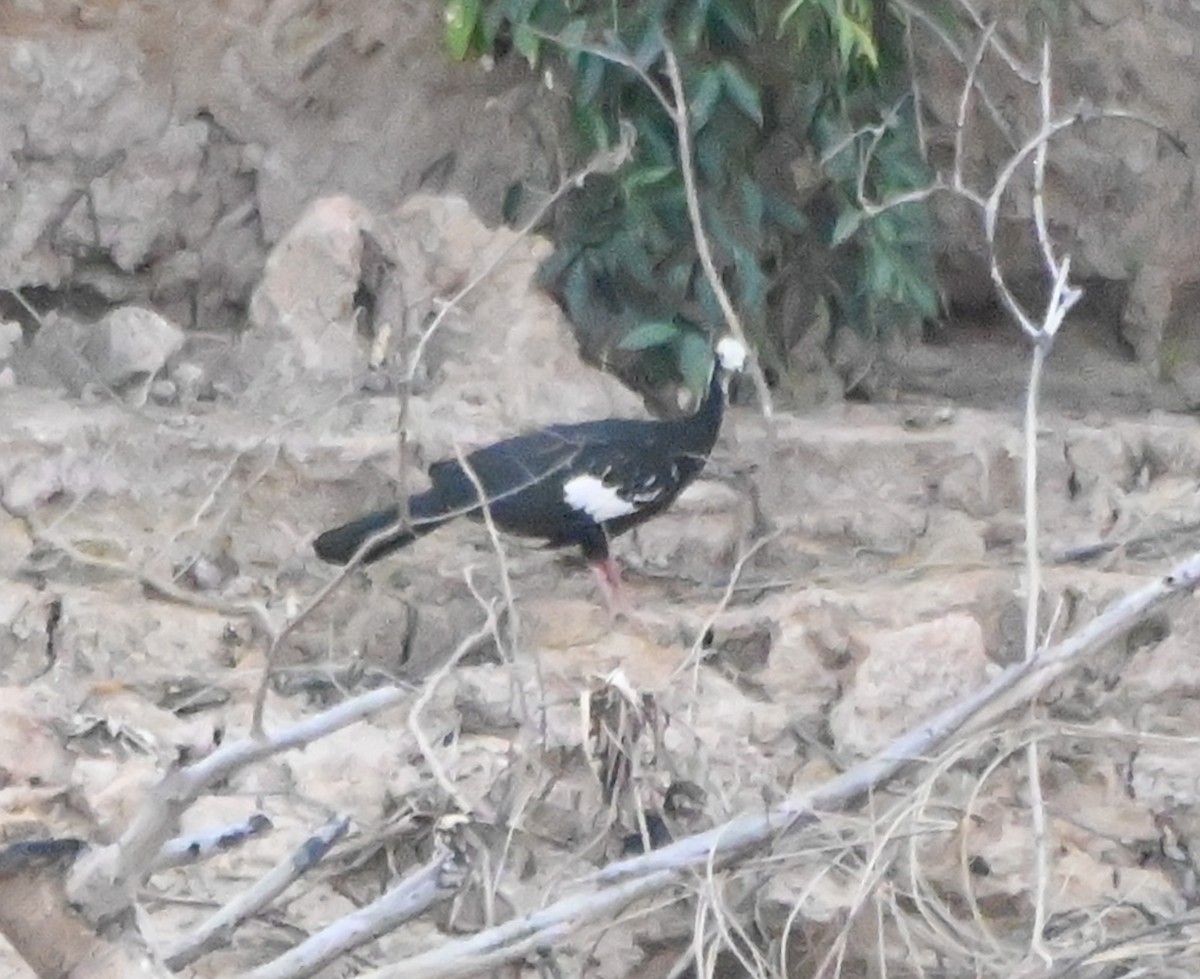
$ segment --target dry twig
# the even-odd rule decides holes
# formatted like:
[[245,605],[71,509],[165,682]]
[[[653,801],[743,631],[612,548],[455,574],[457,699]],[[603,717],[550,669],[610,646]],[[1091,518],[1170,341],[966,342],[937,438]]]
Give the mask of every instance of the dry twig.
[[318,864],[335,844],[350,830],[350,820],[338,817],[331,820],[293,852],[288,854],[249,888],[242,892],[163,953],[162,959],[171,970],[177,971],[194,962],[215,949],[227,946],[237,928],[248,919],[263,910],[298,879]]
[[117,842],[88,852],[76,862],[68,882],[68,893],[84,915],[97,925],[121,916],[132,905],[138,888],[143,884],[179,819],[205,789],[251,763],[317,740],[389,707],[402,703],[411,693],[404,689],[393,687],[371,691],[259,740],[253,737],[227,743],[202,760],[167,774],[147,796],[147,801]]
[[465,880],[467,865],[466,851],[457,837],[456,827],[452,826],[438,833],[434,856],[425,864],[407,876],[378,899],[354,912],[339,919],[293,949],[270,962],[251,971],[243,979],[305,979],[349,952],[392,931],[421,914],[430,907],[453,896]]
[[638,899],[657,892],[680,880],[680,873],[703,866],[715,868],[772,840],[777,834],[819,822],[823,816],[848,807],[916,763],[950,747],[956,739],[1027,703],[1082,659],[1137,625],[1168,600],[1191,592],[1200,582],[1200,553],[1177,565],[1171,572],[1119,600],[1070,637],[1005,670],[994,681],[901,736],[874,756],[816,789],[792,797],[764,812],[748,813],[711,830],[682,839],[657,850],[612,863],[578,884],[593,890],[569,896],[535,912],[368,974],[367,979],[430,979],[469,975],[481,968],[516,959],[532,948],[560,942],[566,935]]
[[169,840],[164,844],[151,868],[151,873],[204,861],[215,855],[240,847],[250,840],[269,832],[273,827],[271,820],[264,813],[256,813],[241,823],[213,830],[190,834]]

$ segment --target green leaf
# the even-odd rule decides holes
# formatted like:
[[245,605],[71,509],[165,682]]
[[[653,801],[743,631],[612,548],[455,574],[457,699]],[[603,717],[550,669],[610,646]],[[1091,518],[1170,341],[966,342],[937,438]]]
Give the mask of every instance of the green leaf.
[[724,89],[729,98],[743,114],[760,126],[764,125],[759,91],[741,72],[732,62],[723,62],[719,69]]
[[722,79],[720,73],[716,70],[708,70],[701,73],[689,107],[692,128],[692,132],[698,132],[706,125],[720,100],[722,85]]
[[559,34],[558,43],[565,49],[568,64],[573,71],[578,71],[579,60],[583,53],[581,49],[587,30],[587,21],[582,18],[576,18],[568,23]]
[[808,229],[808,221],[802,212],[788,200],[765,190],[763,194],[764,217],[769,221],[796,235],[802,234]]
[[714,133],[712,126],[697,135],[694,149],[697,169],[703,180],[718,186],[723,180],[727,156],[727,143],[719,133]]
[[765,206],[764,193],[755,180],[747,174],[743,174],[738,180],[738,188],[743,220],[757,241],[761,235]]
[[848,65],[857,53],[865,58],[873,69],[878,68],[878,52],[873,35],[862,25],[849,16],[844,14],[836,19],[835,24],[839,50],[842,61]]
[[856,233],[862,224],[863,212],[849,206],[839,215],[831,236],[831,245],[836,246],[842,244]]
[[607,124],[603,114],[599,108],[593,105],[585,105],[576,101],[571,110],[575,126],[584,137],[591,149],[598,150],[607,150],[610,145],[610,136]]
[[520,182],[514,182],[508,186],[503,198],[501,209],[501,214],[503,222],[510,227],[514,226],[524,197],[524,190]]
[[649,70],[654,63],[663,52],[664,37],[662,33],[656,26],[648,30],[637,46],[633,56],[633,62],[644,70]]
[[735,245],[732,249],[738,285],[738,304],[750,310],[759,309],[765,301],[768,284],[757,258],[750,250],[740,245]]
[[932,282],[926,279],[913,279],[908,284],[907,292],[910,304],[917,308],[923,317],[927,319],[936,319],[941,313],[941,303],[937,290]]
[[667,292],[672,295],[685,295],[692,278],[694,267],[693,261],[685,256],[674,262],[668,267],[663,275],[664,284]]
[[692,280],[695,284],[694,289],[694,297],[701,307],[704,320],[712,322],[721,322],[723,314],[720,303],[706,275],[696,260]]
[[576,97],[584,104],[591,104],[600,90],[606,67],[606,61],[599,56],[585,52],[580,59],[577,76]]
[[451,56],[456,60],[464,60],[471,47],[472,40],[479,22],[482,0],[448,0],[445,13],[444,41]]
[[780,15],[778,21],[777,32],[777,36],[782,36],[792,18],[807,4],[810,3],[810,0],[792,0]]
[[674,341],[681,334],[681,328],[673,322],[661,321],[649,321],[640,324],[629,331],[618,344],[619,349],[634,351],[643,350]]
[[702,397],[710,378],[713,367],[713,353],[707,338],[699,333],[689,330],[681,333],[678,349],[678,361],[680,372],[686,386],[697,398]]
[[540,48],[540,37],[525,24],[517,24],[513,30],[513,44],[517,51],[525,57],[531,68],[536,67]]
[[713,18],[718,21],[744,45],[751,46],[757,41],[755,26],[752,21],[747,19],[747,10],[752,9],[752,5],[744,3],[743,0],[711,0],[710,11]]
[[652,166],[642,166],[631,169],[621,182],[626,192],[658,184],[677,173],[675,166]]
[[708,0],[698,0],[688,5],[686,10],[680,14],[681,19],[675,33],[686,51],[694,51],[700,47],[707,24],[709,4]]

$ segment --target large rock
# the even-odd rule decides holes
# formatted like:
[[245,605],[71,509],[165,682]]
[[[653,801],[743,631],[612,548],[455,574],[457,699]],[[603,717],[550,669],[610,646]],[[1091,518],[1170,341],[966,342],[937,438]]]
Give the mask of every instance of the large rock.
[[[570,326],[559,308],[533,284],[537,266],[551,252],[548,241],[501,228],[487,229],[463,199],[420,196],[411,199],[387,219],[391,239],[396,242],[398,273],[402,278],[402,292],[413,301],[437,297],[428,308],[434,314],[442,303],[487,271],[486,275],[441,322],[425,343],[417,375],[419,386],[409,408],[413,434],[433,456],[449,455],[456,445],[467,448],[527,429],[554,423],[645,414],[639,398],[608,374],[582,363]],[[407,337],[407,354],[416,349],[417,337]]]
[[114,310],[88,331],[83,353],[95,370],[97,382],[114,389],[122,389],[135,382],[148,382],[166,368],[168,363],[184,345],[184,334],[176,325],[151,310],[133,307],[123,307]]
[[0,158],[0,178],[7,190],[0,204],[0,279],[7,288],[83,286],[110,301],[152,303],[178,321],[207,329],[238,327],[267,252],[315,196],[341,188],[380,208],[391,207],[422,186],[460,190],[496,222],[508,187],[526,178],[538,186],[551,186],[554,154],[545,148],[560,104],[518,55],[493,66],[455,63],[444,55],[440,9],[423,3],[378,4],[356,0],[327,9],[202,2],[174,10],[126,0],[80,5],[68,0],[39,0],[0,7],[0,145],[20,150]]
[[989,663],[984,646],[983,632],[978,622],[969,615],[955,613],[933,621],[868,634],[863,638],[867,653],[855,672],[852,686],[830,714],[830,730],[839,749],[849,755],[869,755],[948,704],[979,688],[985,682]]
[[362,275],[363,235],[371,229],[374,219],[364,207],[346,196],[319,199],[310,205],[272,251],[250,305],[251,330],[243,340],[244,366],[251,382],[277,387],[303,380],[348,380],[366,359],[357,342],[355,296]]

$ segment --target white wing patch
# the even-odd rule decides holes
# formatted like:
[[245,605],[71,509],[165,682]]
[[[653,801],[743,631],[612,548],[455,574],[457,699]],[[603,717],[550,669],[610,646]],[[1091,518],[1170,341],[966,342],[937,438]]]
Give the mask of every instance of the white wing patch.
[[568,480],[563,487],[564,500],[572,508],[583,512],[600,524],[632,513],[638,508],[635,503],[621,497],[613,487],[607,485],[593,475],[581,475]]

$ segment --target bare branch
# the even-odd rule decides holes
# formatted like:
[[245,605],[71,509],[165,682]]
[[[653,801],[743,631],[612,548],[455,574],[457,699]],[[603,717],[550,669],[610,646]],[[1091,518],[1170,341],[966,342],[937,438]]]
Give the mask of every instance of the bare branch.
[[496,627],[496,616],[494,604],[485,605],[486,620],[480,629],[463,641],[455,651],[434,674],[425,680],[423,687],[409,714],[408,726],[424,759],[437,783],[458,808],[463,815],[480,814],[487,820],[495,816],[482,800],[471,801],[466,799],[457,788],[444,769],[431,742],[422,729],[420,721],[421,714],[438,686],[458,665],[463,656],[478,646],[484,639],[493,634]]
[[638,856],[614,862],[578,884],[591,884],[595,891],[566,897],[543,909],[368,974],[368,979],[430,979],[469,975],[484,967],[509,961],[538,946],[560,941],[569,933],[637,899],[659,891],[679,879],[679,872],[696,866],[718,867],[733,857],[769,842],[777,833],[819,821],[821,814],[839,811],[885,783],[910,766],[949,746],[956,734],[961,736],[1028,702],[1083,658],[1129,630],[1166,601],[1192,591],[1200,582],[1200,552],[1177,565],[1169,574],[1122,598],[1066,640],[1008,668],[989,684],[902,735],[874,756],[814,790],[790,798],[766,811],[746,814],[717,827]]
[[404,701],[412,694],[406,689],[392,687],[371,691],[264,738],[247,738],[225,744],[201,761],[168,774],[147,796],[147,801],[117,843],[86,853],[74,866],[67,887],[72,900],[90,921],[99,924],[121,915],[133,902],[136,891],[147,878],[160,852],[180,818],[205,789],[252,763],[293,748],[300,747]]
[[453,831],[439,833],[434,855],[430,861],[406,877],[377,900],[335,922],[285,954],[247,974],[243,979],[302,979],[315,973],[348,952],[380,937],[416,917],[432,906],[453,896],[463,884],[467,867],[466,852]]
[[264,909],[298,879],[318,864],[335,844],[350,830],[350,819],[337,817],[331,820],[293,852],[287,855],[253,885],[233,899],[182,939],[173,944],[162,956],[164,963],[175,972],[213,951],[231,943],[233,934],[241,924]]
[[953,184],[955,190],[961,192],[966,187],[963,175],[963,162],[966,157],[964,143],[967,121],[967,116],[971,95],[977,86],[977,76],[983,57],[992,38],[995,28],[995,23],[988,25],[983,31],[974,56],[968,66],[967,75],[960,95],[955,126]]
[[[358,979],[445,979],[449,977],[473,975],[484,969],[502,964],[537,948],[557,944],[583,924],[615,912],[632,901],[667,886],[676,878],[672,871],[659,871],[647,876],[613,885],[598,893],[564,899],[540,911],[534,912],[471,936],[444,944],[431,951],[405,959],[393,965],[364,974]],[[267,977],[251,976],[246,979],[267,979]]]
[[151,868],[151,873],[201,862],[215,855],[240,847],[250,840],[274,829],[271,820],[260,811],[241,823],[215,830],[209,830],[174,838],[164,844]]
[[[938,21],[919,5],[907,0],[892,0],[892,5],[905,15],[906,20],[918,22],[933,34],[954,59],[964,66],[968,65],[968,58],[963,50]],[[996,103],[981,80],[977,79],[972,83],[993,124],[1002,135],[1011,148],[1016,148],[1017,142],[1008,123],[1004,118]],[[980,23],[979,27],[985,31],[990,29]],[[916,63],[910,59],[910,64]]]
[[718,272],[704,228],[695,173],[686,96],[677,59],[670,45],[663,41],[668,76],[671,83],[674,106],[670,114],[677,133],[681,171],[683,178],[689,221],[698,255],[709,285],[717,299],[729,329],[751,353],[749,366],[764,415],[769,418],[773,413],[770,391],[751,344],[746,341],[744,328]]
[[[1044,266],[1050,273],[1058,267],[1049,233],[1044,198],[1045,173],[1048,148],[1048,140],[1039,144],[1034,158],[1033,211],[1036,236],[1041,249]],[[1051,43],[1048,37],[1043,39],[1041,74],[1039,80],[1039,101],[1042,129],[1046,128],[1052,117]]]

